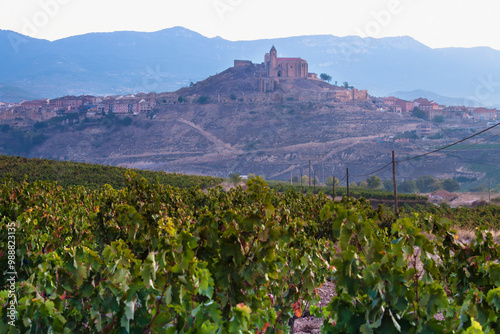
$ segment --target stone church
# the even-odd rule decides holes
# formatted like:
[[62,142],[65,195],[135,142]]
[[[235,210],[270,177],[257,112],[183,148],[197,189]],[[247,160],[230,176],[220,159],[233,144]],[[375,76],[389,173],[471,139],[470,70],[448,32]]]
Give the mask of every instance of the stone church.
[[307,78],[309,73],[308,72],[308,62],[300,58],[278,58],[276,49],[273,45],[270,52],[265,54],[265,59],[264,63],[266,67],[267,71],[268,77],[297,78]]
[[254,76],[258,74],[259,78],[260,92],[273,92],[280,83],[280,79],[293,79],[316,80],[321,81],[318,77],[316,73],[308,73],[308,64],[306,60],[299,58],[278,58],[275,46],[272,46],[269,53],[266,53],[264,57],[264,62],[260,64],[254,64],[248,60],[234,60],[234,67],[250,66],[254,66],[255,70]]

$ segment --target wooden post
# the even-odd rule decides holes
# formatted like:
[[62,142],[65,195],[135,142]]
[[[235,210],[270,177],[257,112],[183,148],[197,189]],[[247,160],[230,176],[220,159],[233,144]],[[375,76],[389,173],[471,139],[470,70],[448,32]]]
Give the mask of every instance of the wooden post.
[[313,181],[313,189],[315,192],[316,178],[315,171],[314,169],[314,173],[313,176],[314,174]]
[[[324,174],[324,158],[322,155],[322,175],[321,179],[322,177],[322,181],[326,186],[326,182]],[[321,182],[320,183],[321,185]]]
[[311,186],[311,160],[309,160],[309,189]]
[[350,197],[349,194],[350,196],[349,191],[349,172],[347,167],[346,169],[347,185],[347,195],[348,199]]
[[333,175],[332,191],[332,201],[335,201],[335,175]]
[[394,196],[394,207],[395,217],[397,217],[398,212],[397,193],[396,175],[395,162],[395,153],[396,152],[392,151],[392,156],[393,174],[393,178]]
[[491,202],[491,184],[490,180],[491,181],[489,177],[488,180],[488,186],[489,198],[488,202]]

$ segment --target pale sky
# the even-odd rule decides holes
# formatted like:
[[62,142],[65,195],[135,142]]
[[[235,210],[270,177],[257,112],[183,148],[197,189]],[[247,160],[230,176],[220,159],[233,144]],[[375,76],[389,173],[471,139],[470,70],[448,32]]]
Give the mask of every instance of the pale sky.
[[126,30],[143,31],[155,31],[175,26],[182,26],[208,37],[218,36],[233,41],[320,34],[328,34],[339,36],[360,35],[364,37],[410,36],[432,48],[488,46],[500,50],[500,0],[307,0],[98,0],[0,0],[0,29],[11,30],[37,38],[52,40],[92,32],[106,32]]

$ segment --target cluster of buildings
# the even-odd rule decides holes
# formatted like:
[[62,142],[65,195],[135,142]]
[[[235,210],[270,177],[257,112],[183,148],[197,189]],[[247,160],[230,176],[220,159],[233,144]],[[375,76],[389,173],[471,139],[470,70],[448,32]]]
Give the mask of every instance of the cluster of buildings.
[[[352,87],[340,87],[316,83],[321,81],[315,73],[309,73],[307,60],[299,58],[286,58],[278,57],[274,45],[269,52],[264,55],[264,62],[256,65],[247,60],[235,60],[233,70],[251,71],[249,76],[246,72],[240,75],[253,78],[258,86],[249,91],[245,83],[246,91],[240,92],[241,96],[235,97],[233,85],[222,94],[218,92],[213,96],[198,96],[187,91],[188,96],[182,97],[179,92],[155,94],[155,93],[120,96],[100,97],[86,95],[27,101],[19,103],[0,103],[0,124],[8,124],[20,126],[27,126],[56,117],[70,114],[80,117],[96,118],[109,114],[136,115],[153,111],[158,104],[197,103],[204,103],[208,101],[222,103],[255,102],[314,101],[327,103],[334,102],[373,101],[378,111],[388,111],[396,113],[409,113],[418,109],[428,120],[469,119],[489,121],[496,121],[500,119],[499,112],[495,109],[454,106],[447,107],[424,98],[408,101],[393,97],[372,98],[366,90],[358,90]],[[423,138],[431,133],[431,126],[422,125],[420,134]],[[218,87],[222,82],[215,82],[212,86]],[[205,102],[199,101],[203,97]],[[224,76],[219,81],[224,81]],[[208,92],[212,91],[209,86]]]
[[0,102],[0,122],[15,125],[26,125],[32,122],[41,122],[59,116],[70,114],[78,114],[84,117],[98,117],[103,116],[109,113],[135,115],[152,111],[157,105],[157,95],[153,93],[151,94],[143,94],[123,96],[103,97],[96,97],[87,95],[77,96],[68,96],[52,99],[45,99],[28,101],[24,101],[20,103],[6,103]]
[[398,113],[405,113],[412,112],[417,109],[425,113],[426,119],[433,120],[437,117],[442,117],[444,120],[449,119],[470,119],[488,121],[495,121],[500,119],[500,112],[495,108],[492,109],[481,107],[449,106],[442,105],[424,98],[419,98],[413,101],[408,101],[393,97],[381,97],[374,100],[376,106],[379,111],[388,111]]

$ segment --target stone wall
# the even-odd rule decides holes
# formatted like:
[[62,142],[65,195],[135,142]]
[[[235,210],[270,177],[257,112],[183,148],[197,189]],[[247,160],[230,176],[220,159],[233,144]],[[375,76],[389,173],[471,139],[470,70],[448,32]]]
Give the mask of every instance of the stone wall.
[[252,64],[252,62],[248,60],[234,60],[234,67],[243,66],[251,66]]

